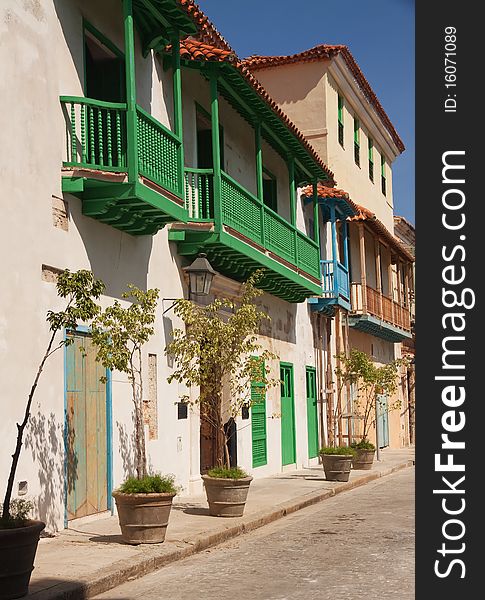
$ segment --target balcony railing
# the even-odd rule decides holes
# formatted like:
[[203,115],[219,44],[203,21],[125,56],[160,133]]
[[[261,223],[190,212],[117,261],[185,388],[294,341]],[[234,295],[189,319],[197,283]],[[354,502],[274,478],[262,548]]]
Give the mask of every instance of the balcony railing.
[[[223,225],[237,232],[252,241],[264,251],[271,253],[316,278],[320,277],[319,247],[317,243],[305,235],[270,208],[226,173],[222,171],[221,178],[220,206]],[[214,220],[214,196],[213,171],[209,169],[199,169],[185,168],[185,205],[189,215],[189,221],[207,221]]]
[[351,302],[352,312],[362,314],[366,312],[396,327],[409,331],[410,329],[410,318],[409,307],[401,304],[383,294],[369,286],[365,287],[366,299],[366,311],[364,311],[364,300],[362,292],[362,285],[359,283],[351,283]]
[[80,97],[61,96],[60,100],[64,110],[67,124],[66,137],[66,158],[64,166],[104,171],[127,172],[127,150],[130,144],[136,144],[138,155],[138,173],[143,177],[181,197],[183,193],[181,140],[159,122],[137,105],[137,139],[128,139],[126,121],[127,105],[123,103],[112,103]]
[[[350,298],[350,291],[348,270],[339,262],[335,263],[331,260],[321,260],[322,282],[322,296],[329,298],[337,298],[341,295],[347,302]],[[334,275],[335,265],[336,263],[336,278]]]

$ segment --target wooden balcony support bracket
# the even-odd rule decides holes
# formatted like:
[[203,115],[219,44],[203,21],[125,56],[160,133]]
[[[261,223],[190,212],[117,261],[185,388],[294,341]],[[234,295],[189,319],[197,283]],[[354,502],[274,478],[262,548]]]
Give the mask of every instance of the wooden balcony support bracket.
[[136,97],[135,60],[133,6],[132,0],[123,0],[124,33],[125,69],[126,89],[127,111],[126,117],[127,127],[127,153],[128,179],[130,183],[136,182],[138,178],[138,146],[136,142],[137,138],[137,120]]
[[367,296],[366,292],[367,286],[366,271],[365,248],[365,235],[364,224],[361,222],[358,223],[359,236],[360,258],[361,279],[362,293],[362,310],[364,314],[367,313]]

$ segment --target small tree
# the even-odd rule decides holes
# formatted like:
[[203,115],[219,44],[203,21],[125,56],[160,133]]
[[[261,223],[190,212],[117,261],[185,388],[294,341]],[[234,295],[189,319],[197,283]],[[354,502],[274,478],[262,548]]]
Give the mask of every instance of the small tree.
[[124,308],[118,300],[97,315],[92,324],[92,339],[97,351],[97,359],[106,369],[117,370],[126,374],[131,385],[131,394],[134,407],[135,429],[135,452],[136,474],[138,479],[143,479],[147,474],[147,465],[143,413],[143,369],[142,350],[143,346],[153,334],[159,290],[151,289],[144,291],[130,284],[128,292],[123,293],[122,297],[132,303],[128,307]]
[[23,419],[21,423],[17,423],[17,440],[15,450],[12,456],[12,462],[2,509],[2,519],[6,522],[10,521],[11,517],[10,511],[12,491],[23,441],[23,434],[30,417],[32,401],[47,359],[64,346],[71,344],[74,339],[67,337],[55,344],[57,334],[62,330],[76,330],[78,322],[87,322],[94,318],[100,309],[95,300],[99,299],[104,289],[103,281],[96,280],[90,271],[82,270],[72,273],[68,269],[58,275],[57,286],[57,293],[59,297],[67,300],[65,308],[58,312],[48,310],[46,318],[51,334],[44,354],[40,363],[28,396]]
[[[177,300],[174,312],[185,323],[185,330],[175,329],[172,334],[173,338],[164,351],[174,358],[174,372],[168,378],[168,382],[177,381],[183,383],[188,387],[199,387],[199,396],[191,402],[187,395],[182,395],[181,400],[193,405],[199,405],[200,411],[216,432],[216,466],[230,467],[228,444],[229,437],[224,428],[225,418],[235,418],[241,411],[243,406],[251,406],[251,383],[258,385],[258,392],[264,393],[267,387],[278,384],[279,380],[270,379],[266,361],[277,357],[271,352],[263,349],[256,339],[261,322],[269,317],[253,303],[263,292],[255,287],[262,274],[256,271],[243,285],[242,295],[239,304],[223,297],[204,307],[199,306],[188,300]],[[223,398],[224,381],[228,386],[230,396],[226,403]]]
[[[397,359],[387,364],[377,367],[367,353],[353,349],[348,357],[344,354],[338,355],[339,365],[334,371],[343,383],[350,383],[358,386],[358,395],[353,404],[353,415],[362,419],[362,440],[367,440],[370,428],[375,424],[380,404],[379,395],[391,395],[396,391],[398,384],[399,367],[405,363],[405,359]],[[390,411],[399,408],[401,404],[398,399],[386,409]]]

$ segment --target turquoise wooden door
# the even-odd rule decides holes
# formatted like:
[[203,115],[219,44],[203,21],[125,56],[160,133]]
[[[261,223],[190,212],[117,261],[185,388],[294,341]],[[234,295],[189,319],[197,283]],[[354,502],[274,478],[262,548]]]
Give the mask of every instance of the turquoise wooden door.
[[295,426],[294,405],[294,391],[293,366],[288,363],[281,363],[280,368],[281,390],[281,434],[282,456],[282,465],[292,464],[296,462]]
[[65,437],[67,466],[67,518],[72,519],[108,510],[108,461],[107,404],[106,384],[101,383],[100,379],[107,371],[95,360],[96,356],[94,347],[89,336],[76,333],[69,336],[75,341],[66,348],[66,433]]
[[266,420],[266,400],[264,386],[255,382],[251,382],[251,419],[252,441],[252,466],[257,467],[262,466],[267,464],[267,443]]
[[311,458],[317,457],[318,453],[318,421],[317,404],[316,381],[316,370],[312,367],[306,367],[306,389],[307,411],[308,448],[308,457]]
[[377,431],[380,449],[389,445],[389,432],[388,409],[388,400],[386,395],[378,395],[377,405],[378,411],[377,427]]

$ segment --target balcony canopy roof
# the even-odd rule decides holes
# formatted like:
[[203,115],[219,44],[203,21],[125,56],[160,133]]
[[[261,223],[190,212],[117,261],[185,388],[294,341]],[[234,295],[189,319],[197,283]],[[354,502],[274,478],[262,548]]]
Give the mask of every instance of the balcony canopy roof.
[[133,0],[133,12],[135,24],[141,40],[144,57],[148,54],[151,49],[159,51],[169,43],[173,35],[184,37],[195,34],[207,19],[192,0]]

